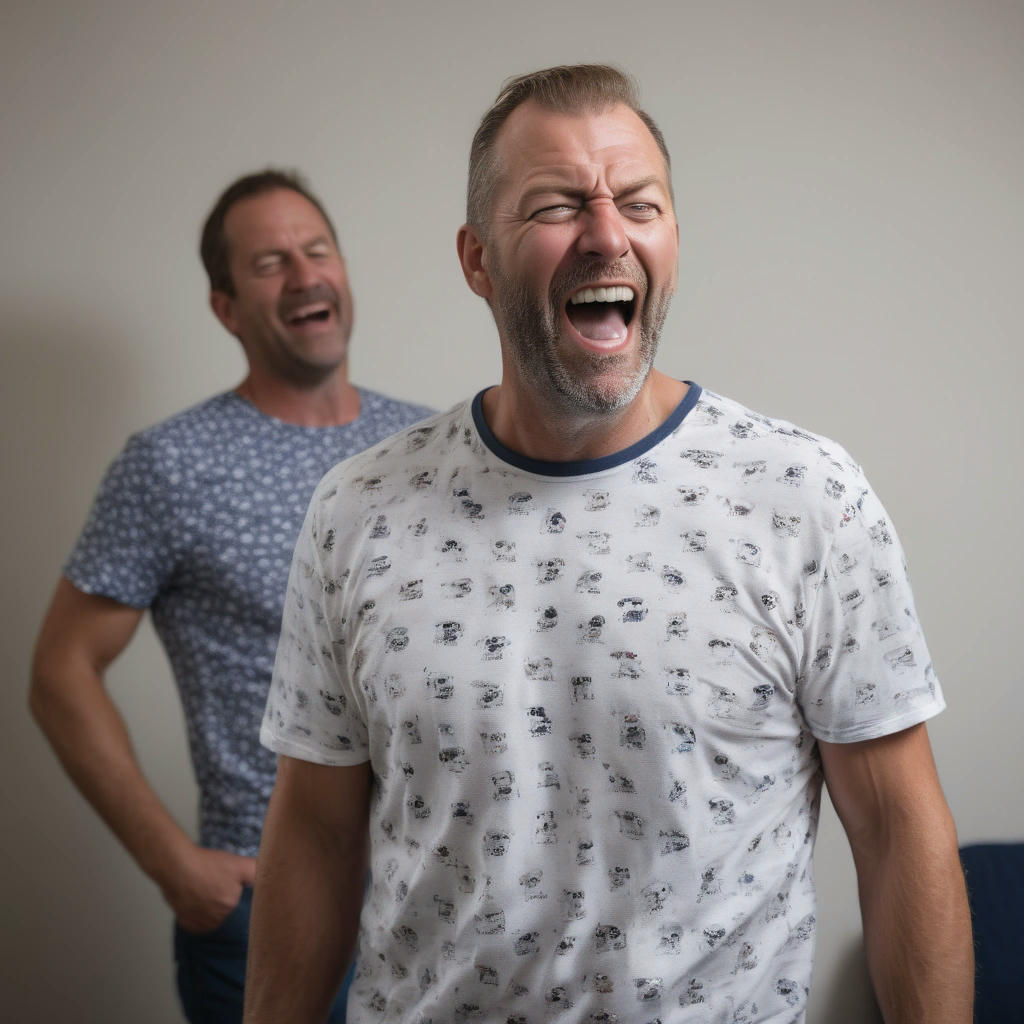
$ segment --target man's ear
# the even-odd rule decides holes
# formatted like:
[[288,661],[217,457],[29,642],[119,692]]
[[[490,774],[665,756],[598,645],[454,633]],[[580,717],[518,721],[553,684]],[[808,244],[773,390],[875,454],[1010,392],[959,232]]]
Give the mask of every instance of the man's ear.
[[457,237],[457,249],[461,266],[467,283],[473,292],[489,301],[492,295],[492,285],[486,266],[485,245],[476,228],[467,224],[459,229]]
[[235,315],[233,298],[225,292],[217,290],[211,290],[209,297],[209,302],[211,309],[217,318],[230,334],[237,336],[237,319]]

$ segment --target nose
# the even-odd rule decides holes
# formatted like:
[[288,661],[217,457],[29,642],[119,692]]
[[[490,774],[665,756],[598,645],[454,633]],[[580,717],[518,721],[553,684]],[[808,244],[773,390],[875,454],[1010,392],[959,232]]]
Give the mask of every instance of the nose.
[[629,250],[629,243],[622,216],[612,199],[603,199],[590,200],[584,212],[582,233],[579,238],[578,247],[582,255],[597,256],[610,260],[624,257]]
[[311,287],[317,283],[316,269],[313,262],[303,253],[298,253],[288,263],[287,285],[291,290],[300,291]]

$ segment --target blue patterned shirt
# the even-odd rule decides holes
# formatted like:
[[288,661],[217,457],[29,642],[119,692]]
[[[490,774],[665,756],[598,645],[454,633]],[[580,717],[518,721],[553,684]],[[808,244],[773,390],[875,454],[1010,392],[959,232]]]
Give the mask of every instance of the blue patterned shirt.
[[431,411],[360,388],[361,413],[352,423],[330,427],[301,427],[268,417],[234,392],[223,393],[131,437],[103,480],[86,525],[65,568],[65,575],[79,590],[152,611],[153,622],[168,655],[184,707],[191,753],[200,792],[200,844],[254,856],[275,774],[275,757],[259,745],[259,726],[271,676],[293,547],[314,487],[329,467],[428,415]]

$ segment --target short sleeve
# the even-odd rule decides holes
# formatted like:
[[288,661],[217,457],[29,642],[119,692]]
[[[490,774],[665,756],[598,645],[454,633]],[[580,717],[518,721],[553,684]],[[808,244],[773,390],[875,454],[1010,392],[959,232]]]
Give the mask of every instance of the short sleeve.
[[899,540],[883,506],[858,469],[851,502],[845,508],[835,528],[832,545],[806,626],[804,660],[797,693],[806,719],[815,737],[830,742],[855,742],[894,733],[931,718],[946,707],[915,610],[908,570]]
[[323,507],[319,487],[313,498],[296,545],[291,567],[274,670],[260,734],[262,744],[276,753],[327,765],[355,765],[369,760],[368,732],[359,696],[349,684],[340,597],[344,582],[324,569],[323,556],[333,546],[335,530],[321,527]]
[[82,592],[108,597],[136,608],[148,608],[174,571],[176,555],[170,536],[168,519],[173,513],[164,475],[159,469],[156,451],[143,435],[135,435],[107,470],[93,503],[85,526],[64,568],[64,575]]

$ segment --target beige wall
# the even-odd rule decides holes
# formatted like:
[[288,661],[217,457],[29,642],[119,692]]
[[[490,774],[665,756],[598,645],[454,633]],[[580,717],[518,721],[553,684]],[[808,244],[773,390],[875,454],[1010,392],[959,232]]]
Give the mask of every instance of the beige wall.
[[[303,167],[336,217],[348,253],[358,306],[353,369],[360,382],[442,407],[496,378],[496,341],[485,307],[466,290],[454,257],[468,144],[476,119],[506,75],[561,61],[611,59],[634,71],[674,153],[681,236],[681,281],[660,366],[842,441],[864,465],[897,522],[914,571],[919,607],[951,708],[930,729],[943,779],[965,841],[1021,835],[1021,636],[1022,494],[1018,405],[1022,316],[1024,7],[1012,0],[830,3],[814,0],[624,3],[590,0],[358,5],[326,0],[149,3],[15,0],[0,14],[0,240],[3,604],[2,786],[0,1004],[12,1021],[175,1022],[167,908],[67,783],[24,709],[31,639],[102,471],[128,433],[240,379],[237,347],[208,313],[195,247],[199,220],[217,192],[235,174],[272,162]],[[158,647],[146,630],[111,676],[146,769],[175,812],[191,823],[195,804],[176,699]],[[810,1021],[849,1024],[872,1019],[856,945],[859,927],[849,856],[830,810],[817,854],[822,893],[820,957]]]

